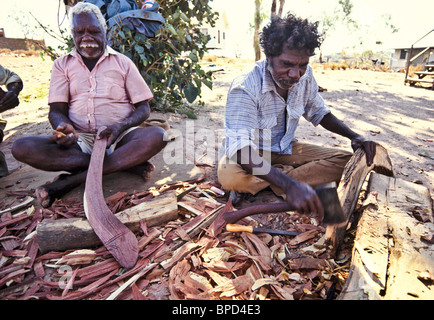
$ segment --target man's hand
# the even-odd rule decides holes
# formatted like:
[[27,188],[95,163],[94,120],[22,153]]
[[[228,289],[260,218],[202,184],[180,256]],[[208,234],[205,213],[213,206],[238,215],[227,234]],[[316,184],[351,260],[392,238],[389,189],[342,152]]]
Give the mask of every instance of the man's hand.
[[312,187],[306,184],[292,179],[285,192],[286,194],[286,201],[300,213],[303,214],[312,214],[317,217],[319,223],[321,223],[323,219],[324,215],[324,210],[321,202],[318,196]]
[[108,126],[106,129],[101,132],[97,138],[97,139],[106,138],[107,138],[107,148],[108,148],[114,143],[121,133],[123,131],[122,128],[121,124],[115,124]]
[[78,139],[78,135],[76,131],[72,125],[70,124],[65,123],[61,123],[60,125],[56,127],[56,129],[52,134],[50,138],[51,140],[56,142],[57,144],[66,146],[70,146],[76,143]]
[[5,111],[13,108],[19,105],[18,95],[13,91],[7,91],[4,96],[0,101],[0,112],[4,112]]
[[357,136],[351,140],[351,146],[353,150],[354,151],[355,151],[361,147],[363,148],[363,149],[366,153],[366,161],[368,166],[370,166],[373,162],[376,152],[376,144],[374,141],[368,140],[363,137],[359,135],[360,136]]
[[149,102],[146,100],[134,104],[134,110],[129,117],[125,118],[122,122],[116,123],[106,127],[107,128],[102,131],[96,139],[107,138],[107,149],[117,140],[121,133],[128,129],[133,127],[138,126],[142,123],[148,118],[150,113],[150,109]]
[[[286,200],[289,205],[300,213],[305,214],[315,214],[320,224],[325,213],[320,200],[313,188],[308,185],[297,180],[289,176],[276,168],[272,166],[253,149],[250,147],[245,147],[249,150],[239,150],[237,153],[237,162],[247,173],[252,174],[254,168],[263,167],[269,168],[268,172],[263,174],[257,174],[256,176],[281,189],[286,194]],[[263,164],[268,163],[268,166]]]

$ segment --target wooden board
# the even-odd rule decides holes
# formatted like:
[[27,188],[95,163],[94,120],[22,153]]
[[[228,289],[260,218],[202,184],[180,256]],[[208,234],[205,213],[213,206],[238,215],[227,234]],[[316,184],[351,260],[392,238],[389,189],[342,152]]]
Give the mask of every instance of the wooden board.
[[[370,203],[363,212],[357,229],[350,274],[338,299],[364,300],[385,299],[383,300],[434,299],[434,285],[432,281],[424,281],[421,277],[423,273],[434,274],[434,244],[425,241],[423,237],[434,234],[433,213],[432,199],[428,189],[423,186],[380,174],[372,173],[369,180],[368,188]],[[419,217],[422,213],[424,218],[421,222]]]

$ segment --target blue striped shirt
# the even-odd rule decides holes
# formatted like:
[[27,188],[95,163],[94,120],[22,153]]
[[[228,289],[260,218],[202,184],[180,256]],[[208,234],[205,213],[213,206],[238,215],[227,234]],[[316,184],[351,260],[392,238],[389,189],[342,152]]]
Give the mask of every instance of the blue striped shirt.
[[267,68],[266,59],[256,63],[234,79],[228,93],[225,114],[225,154],[230,158],[239,150],[247,146],[281,154],[292,154],[292,141],[296,141],[294,134],[301,115],[316,127],[326,114],[330,112],[330,108],[324,102],[322,98],[318,93],[318,86],[313,76],[312,68],[308,65],[306,72],[290,90],[286,101],[277,93],[275,85]]

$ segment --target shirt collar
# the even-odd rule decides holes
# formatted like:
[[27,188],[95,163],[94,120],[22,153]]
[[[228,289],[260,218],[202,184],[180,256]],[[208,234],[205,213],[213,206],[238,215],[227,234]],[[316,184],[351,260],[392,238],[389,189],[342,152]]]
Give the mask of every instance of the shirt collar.
[[265,58],[265,60],[263,60],[263,79],[262,92],[263,94],[270,91],[274,91],[277,92],[276,89],[275,84],[268,69],[268,62]]

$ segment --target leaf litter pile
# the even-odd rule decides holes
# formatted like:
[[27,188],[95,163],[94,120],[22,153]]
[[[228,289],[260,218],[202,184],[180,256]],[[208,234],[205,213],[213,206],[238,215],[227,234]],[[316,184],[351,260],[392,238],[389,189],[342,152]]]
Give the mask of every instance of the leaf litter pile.
[[179,183],[132,194],[118,193],[105,199],[113,214],[169,192],[184,193],[178,200],[178,218],[163,225],[150,227],[142,223],[139,231],[135,232],[139,242],[139,259],[134,267],[127,270],[121,267],[104,246],[56,252],[41,253],[38,246],[36,227],[41,221],[85,217],[83,203],[74,199],[56,200],[50,208],[36,208],[32,205],[34,199],[27,194],[13,194],[17,199],[18,204],[0,204],[4,209],[0,210],[0,300],[26,300],[30,299],[53,300],[169,300],[277,300],[334,299],[339,293],[347,276],[350,262],[348,258],[337,260],[331,258],[324,243],[324,228],[315,224],[315,220],[294,212],[248,217],[236,223],[298,231],[298,236],[279,236],[265,233],[230,232],[215,223],[219,214],[234,210],[231,203],[215,183],[205,182],[199,184]]

